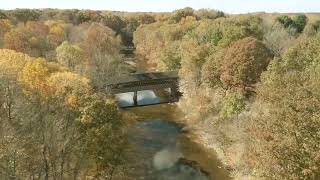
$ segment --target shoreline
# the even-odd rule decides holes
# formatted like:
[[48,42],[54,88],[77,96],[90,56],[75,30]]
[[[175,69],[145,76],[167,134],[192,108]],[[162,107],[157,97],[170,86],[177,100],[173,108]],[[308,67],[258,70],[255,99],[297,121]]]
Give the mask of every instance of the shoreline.
[[[181,110],[177,103],[172,104],[167,104],[155,105],[158,107],[154,109],[154,106],[146,106],[143,108],[133,108],[126,112],[135,114],[135,121],[147,121],[152,119],[156,119],[160,117],[163,120],[173,124],[182,130],[179,138],[181,142],[181,148],[186,157],[184,158],[192,162],[196,162],[196,166],[208,173],[211,179],[220,179],[227,180],[232,179],[230,171],[226,167],[214,149],[210,148],[205,142],[203,138],[199,133],[199,131],[186,121],[186,116]],[[142,116],[139,115],[142,114]]]
[[[262,178],[257,177],[250,173],[244,170],[239,168],[243,166],[239,165],[235,159],[239,158],[241,153],[229,149],[224,149],[219,140],[219,133],[211,133],[216,128],[208,127],[208,122],[200,122],[192,118],[188,117],[188,113],[183,115],[185,116],[178,120],[180,124],[182,124],[187,130],[186,135],[189,139],[191,141],[203,149],[203,151],[214,156],[216,161],[220,163],[221,168],[225,169],[228,173],[229,179],[240,180],[258,180]],[[239,142],[235,142],[232,146],[243,146],[243,144],[239,144]],[[177,108],[182,108],[178,106]]]

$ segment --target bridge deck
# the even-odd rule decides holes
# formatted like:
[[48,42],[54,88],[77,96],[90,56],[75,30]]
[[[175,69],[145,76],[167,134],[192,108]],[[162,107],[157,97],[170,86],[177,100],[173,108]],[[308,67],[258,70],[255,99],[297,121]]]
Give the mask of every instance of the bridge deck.
[[120,77],[116,80],[112,82],[107,83],[107,85],[106,90],[112,94],[116,94],[130,92],[134,92],[133,100],[134,102],[134,106],[138,106],[137,95],[137,91],[148,90],[164,89],[169,88],[170,90],[170,97],[169,102],[174,102],[178,101],[179,97],[178,86],[178,74],[175,70],[170,72],[158,72],[140,73],[132,74],[125,76]]
[[118,85],[131,83],[144,82],[152,81],[163,80],[178,79],[178,73],[175,71],[172,71],[168,72],[155,72],[139,73],[131,74],[126,76],[122,76],[113,81],[108,83],[107,86],[114,85]]

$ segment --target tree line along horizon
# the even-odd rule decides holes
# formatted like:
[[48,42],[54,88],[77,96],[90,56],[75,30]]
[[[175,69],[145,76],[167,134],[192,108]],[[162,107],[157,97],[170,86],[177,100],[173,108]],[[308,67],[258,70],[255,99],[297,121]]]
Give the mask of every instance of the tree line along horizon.
[[74,179],[86,177],[117,179],[130,179],[126,173],[126,129],[128,122],[118,109],[112,97],[103,92],[104,84],[120,75],[130,73],[130,68],[124,63],[120,51],[123,46],[135,46],[136,57],[145,63],[149,70],[163,71],[178,70],[181,81],[180,89],[184,95],[178,105],[186,115],[195,119],[193,123],[210,122],[212,133],[224,153],[227,164],[234,173],[250,174],[261,179],[317,179],[320,175],[320,78],[320,15],[298,14],[269,14],[263,13],[239,15],[229,15],[219,11],[208,9],[194,10],[190,8],[183,8],[170,13],[134,13],[84,10],[30,9],[0,10],[0,179]]

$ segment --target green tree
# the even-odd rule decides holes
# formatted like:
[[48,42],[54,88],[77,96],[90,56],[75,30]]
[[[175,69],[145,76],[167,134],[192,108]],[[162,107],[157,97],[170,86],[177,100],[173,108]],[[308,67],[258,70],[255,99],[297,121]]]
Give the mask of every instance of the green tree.
[[306,25],[308,20],[307,16],[303,14],[298,14],[293,17],[293,19],[288,16],[284,15],[277,17],[276,21],[277,21],[281,24],[286,28],[293,28],[295,29],[297,33],[301,33]]
[[218,51],[211,55],[207,57],[206,61],[203,66],[202,69],[201,80],[202,84],[206,87],[213,88],[211,89],[219,88],[223,87],[223,84],[220,78],[221,74],[221,66],[222,62],[221,62],[225,54],[226,49],[221,49],[223,50]]
[[5,12],[4,11],[0,11],[0,19],[7,19],[8,18]]
[[165,69],[170,70],[177,70],[181,68],[181,58],[180,49],[180,45],[178,45],[182,42],[177,41],[179,42],[173,43],[169,46],[163,50],[161,58],[161,60],[165,65]]
[[304,29],[307,23],[308,19],[306,15],[304,14],[300,14],[293,17],[294,26],[299,34],[300,33],[304,30]]
[[38,20],[40,16],[40,12],[38,10],[26,9],[15,9],[17,10],[12,10],[10,13],[17,21],[25,23],[28,21],[34,21]]
[[178,68],[180,61],[179,55],[180,51],[179,52],[181,41],[185,35],[194,31],[196,24],[195,18],[187,18],[179,24],[171,24],[162,22],[158,22],[146,25],[141,25],[134,33],[134,43],[136,47],[136,54],[148,60],[148,66],[157,66],[160,68],[165,68],[167,65],[167,68]]
[[75,16],[76,20],[77,23],[75,24],[80,24],[86,22],[92,21],[93,22],[99,22],[101,20],[101,16],[98,12],[89,10],[81,10],[80,12],[79,10]]
[[144,13],[138,16],[139,20],[139,23],[142,24],[150,24],[156,22],[155,18],[153,18],[155,17],[149,14]]
[[86,62],[86,58],[85,51],[80,48],[79,46],[70,44],[70,43],[66,41],[56,48],[57,59],[58,63],[65,67],[69,68],[74,71],[79,70],[77,71],[81,71],[81,67],[79,66],[83,65],[84,66]]
[[312,24],[314,29],[315,29],[316,32],[319,32],[320,30],[320,20],[318,20]]
[[224,96],[222,107],[220,111],[220,117],[224,119],[231,118],[235,115],[237,115],[242,112],[245,108],[245,101],[246,99],[241,93],[237,92],[231,92],[227,91],[225,98]]
[[276,20],[286,28],[290,27],[294,27],[294,22],[290,17],[286,15],[283,15],[276,18]]
[[106,13],[108,14],[104,14],[102,15],[102,19],[101,21],[104,25],[109,27],[110,28],[118,34],[122,31],[120,30],[126,26],[126,25],[124,20],[120,17],[111,13]]
[[261,18],[254,16],[239,16],[241,17],[220,18],[213,21],[202,21],[196,30],[195,38],[197,38],[200,43],[208,43],[213,47],[217,46],[219,48],[223,48],[228,46],[232,43],[240,39],[250,36],[254,37],[260,40],[263,34],[262,29],[261,22],[262,22]]
[[90,21],[91,19],[91,18],[88,12],[84,11],[79,11],[77,14],[77,24],[81,24],[81,23]]
[[172,20],[175,24],[176,23],[180,22],[181,19],[186,17],[189,16],[194,16],[194,10],[191,8],[189,7],[185,7],[187,8],[180,9],[175,11],[172,16],[171,18],[171,22]]
[[218,11],[210,9],[201,9],[196,11],[195,12],[195,13],[197,17],[197,19],[216,19],[221,17],[225,17],[225,16],[224,12],[220,11]]

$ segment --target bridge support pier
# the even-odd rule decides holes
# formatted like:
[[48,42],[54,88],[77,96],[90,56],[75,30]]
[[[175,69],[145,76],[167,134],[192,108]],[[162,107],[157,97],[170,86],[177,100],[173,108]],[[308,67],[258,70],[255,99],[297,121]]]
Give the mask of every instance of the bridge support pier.
[[178,90],[178,86],[175,84],[173,84],[170,89],[171,91],[170,98],[170,102],[177,102],[179,98]]
[[134,106],[138,106],[137,93],[137,91],[134,91],[133,99],[134,105]]

